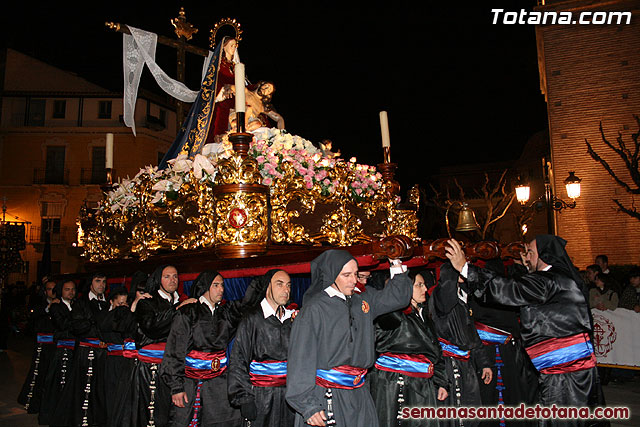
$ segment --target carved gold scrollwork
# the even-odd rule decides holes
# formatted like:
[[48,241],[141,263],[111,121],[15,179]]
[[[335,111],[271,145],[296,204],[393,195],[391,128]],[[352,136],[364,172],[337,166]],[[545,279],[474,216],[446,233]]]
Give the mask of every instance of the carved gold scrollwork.
[[232,184],[259,184],[262,178],[259,171],[256,160],[252,157],[242,157],[238,155],[234,155],[225,160],[220,161],[218,165],[219,170],[215,180],[215,185]]
[[312,243],[312,239],[303,225],[294,223],[292,220],[300,216],[300,212],[294,209],[288,210],[288,206],[291,201],[295,200],[299,201],[304,208],[306,213],[310,213],[314,211],[316,202],[315,192],[306,189],[302,178],[296,175],[290,163],[285,163],[282,165],[283,173],[283,178],[277,180],[271,187],[271,240],[276,243],[302,244],[307,243]]

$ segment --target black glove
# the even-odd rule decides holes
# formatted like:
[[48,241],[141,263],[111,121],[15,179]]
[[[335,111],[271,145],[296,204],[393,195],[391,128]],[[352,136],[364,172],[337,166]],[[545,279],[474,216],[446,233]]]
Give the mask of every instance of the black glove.
[[242,417],[250,421],[256,420],[257,416],[257,409],[255,403],[252,401],[241,405],[241,413]]

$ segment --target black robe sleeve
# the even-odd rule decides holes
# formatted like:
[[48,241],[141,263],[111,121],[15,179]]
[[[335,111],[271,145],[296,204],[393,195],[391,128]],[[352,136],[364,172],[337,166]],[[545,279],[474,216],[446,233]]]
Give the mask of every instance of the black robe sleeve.
[[139,327],[143,334],[153,340],[161,340],[169,334],[173,318],[176,312],[174,306],[170,305],[163,309],[155,308],[153,299],[143,299],[138,302],[135,314]]
[[74,304],[71,313],[71,326],[73,334],[79,337],[85,337],[93,329],[95,329],[96,323],[94,319],[90,308],[87,301],[84,299],[79,299]]
[[190,349],[192,338],[192,320],[194,308],[196,308],[197,304],[190,304],[177,311],[174,317],[168,337],[161,369],[161,378],[166,383],[170,390],[172,395],[179,393],[184,392],[185,358]]
[[255,400],[255,396],[250,382],[249,367],[252,360],[252,352],[251,345],[255,327],[255,316],[246,316],[240,323],[237,330],[231,354],[228,376],[228,392],[230,401],[232,405],[240,407]]
[[483,269],[469,264],[468,268],[467,279],[471,286],[476,288],[481,295],[486,292],[491,295],[492,299],[499,303],[510,306],[524,306],[534,304],[543,304],[555,290],[555,286],[554,281],[543,273],[537,273],[524,275],[517,279],[501,276],[488,269]]
[[51,316],[52,322],[57,332],[58,331],[69,330],[71,323],[70,313],[63,302],[51,304],[49,311]]
[[368,289],[364,298],[370,302],[373,319],[381,315],[407,307],[410,303],[413,290],[413,283],[406,272],[394,276],[382,290]]
[[323,409],[323,404],[315,395],[317,358],[319,351],[319,338],[316,332],[317,326],[322,320],[319,306],[310,304],[307,308],[300,311],[293,324],[288,359],[287,378],[295,378],[295,381],[287,381],[286,400],[294,410],[302,415],[304,421]]

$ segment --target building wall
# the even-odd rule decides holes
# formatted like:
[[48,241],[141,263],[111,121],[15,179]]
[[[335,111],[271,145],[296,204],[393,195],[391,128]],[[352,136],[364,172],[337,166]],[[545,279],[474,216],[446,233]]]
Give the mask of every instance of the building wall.
[[617,198],[629,207],[633,200],[609,175],[605,170],[588,155],[585,139],[629,182],[623,163],[602,141],[599,129],[600,122],[609,140],[614,143],[620,131],[624,140],[631,143],[631,133],[639,131],[633,115],[640,115],[640,1],[594,2],[590,1],[548,2],[546,6],[538,7],[539,11],[571,11],[575,13],[583,11],[632,11],[631,25],[544,25],[537,28],[538,44],[542,90],[547,99],[555,194],[566,200],[567,196],[563,182],[571,170],[582,179],[582,192],[575,209],[566,209],[556,215],[557,234],[568,240],[567,249],[575,264],[582,268],[593,262],[596,255],[607,254],[612,264],[640,263],[640,221],[618,211],[612,199]]
[[[139,95],[136,111],[136,137],[121,123],[122,105],[122,94],[113,94],[76,76],[9,49],[7,55],[0,123],[0,197],[6,197],[6,221],[28,221],[26,237],[27,249],[21,252],[23,261],[28,261],[28,273],[11,273],[9,283],[20,281],[30,284],[37,280],[37,263],[41,260],[44,246],[41,227],[43,217],[58,218],[60,227],[52,241],[52,262],[60,262],[60,273],[82,272],[83,262],[76,247],[77,231],[76,219],[83,204],[93,205],[103,197],[100,185],[83,183],[83,168],[85,180],[91,177],[93,147],[105,147],[106,133],[114,133],[114,159],[115,179],[136,175],[141,167],[158,164],[158,154],[167,151],[175,136],[175,113],[167,106]],[[61,184],[47,184],[42,182],[47,159],[48,146],[65,147],[64,166],[66,180]],[[25,122],[28,103],[35,99],[43,99],[45,103],[44,123],[34,127]],[[158,118],[160,109],[166,110],[166,128],[157,131],[146,125],[147,112]],[[111,118],[98,119],[99,101],[112,102]],[[55,100],[66,100],[65,118],[53,118]],[[29,75],[41,77],[28,79]]]

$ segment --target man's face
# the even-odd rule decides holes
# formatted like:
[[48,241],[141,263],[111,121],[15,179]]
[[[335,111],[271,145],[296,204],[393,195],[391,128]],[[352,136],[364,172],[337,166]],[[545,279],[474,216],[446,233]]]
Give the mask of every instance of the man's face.
[[49,281],[45,283],[45,289],[46,297],[50,299],[54,299],[56,297],[55,292],[55,282]]
[[221,275],[217,275],[212,282],[209,289],[209,299],[213,304],[217,304],[222,300],[224,292],[224,280]]
[[357,280],[360,284],[365,285],[366,285],[371,275],[372,274],[368,271],[359,271],[357,274]]
[[119,295],[115,297],[115,298],[111,300],[111,304],[113,308],[119,307],[122,306],[127,306],[127,295]]
[[597,274],[596,272],[590,269],[587,269],[586,272],[587,279],[590,283],[594,283],[596,278]]
[[98,296],[103,295],[105,291],[106,287],[106,277],[94,277],[91,284],[90,288],[93,293]]
[[163,290],[169,294],[173,294],[177,290],[178,286],[178,273],[175,267],[169,266],[163,269],[161,277],[161,286]]
[[291,280],[289,275],[283,271],[277,271],[272,278],[269,286],[267,290],[267,298],[269,302],[278,306],[285,305],[289,301],[291,289]]
[[536,240],[534,239],[526,246],[526,250],[525,261],[529,270],[532,271],[538,271],[543,269],[545,264],[541,261],[538,255],[537,246]]
[[607,270],[608,266],[608,263],[603,260],[602,258],[598,257],[596,257],[595,262],[601,269],[603,272]]
[[351,296],[355,288],[355,285],[357,281],[357,276],[358,266],[356,260],[351,260],[345,264],[341,271],[335,280],[335,285],[339,291],[343,293],[346,296]]
[[72,300],[75,298],[75,294],[76,288],[75,283],[71,281],[67,282],[65,282],[62,287],[62,297],[66,300]]
[[640,276],[630,277],[630,282],[631,286],[636,287],[634,288],[639,288],[640,286]]

